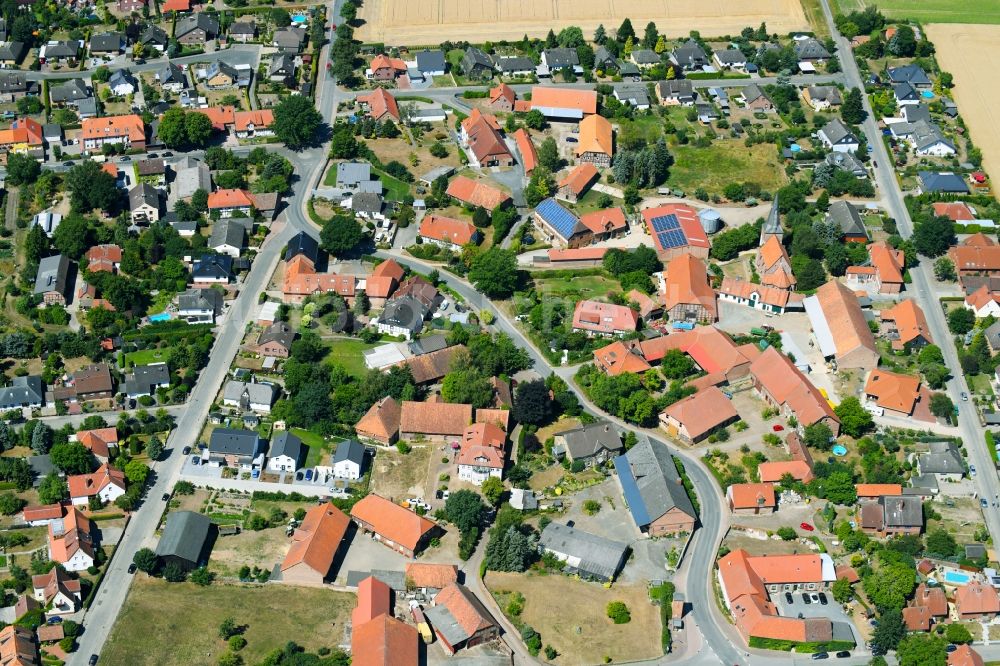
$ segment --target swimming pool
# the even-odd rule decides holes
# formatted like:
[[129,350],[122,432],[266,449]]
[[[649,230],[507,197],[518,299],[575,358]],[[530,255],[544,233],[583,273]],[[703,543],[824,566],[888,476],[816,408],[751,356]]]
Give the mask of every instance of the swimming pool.
[[926,99],[931,99],[935,97],[934,93],[932,91],[926,90],[921,92],[921,96]]
[[149,321],[155,323],[159,322],[168,321],[171,319],[171,315],[168,313],[160,313],[149,316]]
[[832,453],[836,456],[843,456],[847,454],[847,450],[844,446],[840,445],[835,445],[832,449]]
[[300,14],[291,17],[291,20],[293,23],[300,24],[306,23],[308,20],[307,16]]
[[968,573],[950,570],[945,572],[943,578],[944,582],[954,585],[964,585],[968,583],[971,577]]

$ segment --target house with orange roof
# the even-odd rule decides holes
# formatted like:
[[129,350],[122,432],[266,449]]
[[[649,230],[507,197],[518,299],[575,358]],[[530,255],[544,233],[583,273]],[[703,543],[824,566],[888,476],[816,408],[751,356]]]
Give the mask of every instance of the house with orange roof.
[[591,163],[599,167],[606,168],[610,166],[614,152],[613,128],[609,120],[598,114],[594,114],[584,118],[579,124],[579,130],[578,141],[575,153],[577,160],[583,163]]
[[378,88],[368,94],[357,96],[356,100],[365,110],[368,116],[379,122],[387,120],[394,120],[398,122],[401,117],[396,99],[387,91],[383,88]]
[[468,404],[454,403],[446,403],[439,400],[430,400],[425,402],[403,401],[400,412],[400,436],[404,439],[412,439],[420,437],[431,439],[459,439],[472,422],[472,406]]
[[351,629],[351,662],[353,666],[416,666],[419,662],[419,641],[417,629],[388,614],[383,614]]
[[892,341],[892,348],[898,351],[919,349],[930,344],[934,344],[927,320],[922,310],[913,299],[904,299],[894,306],[880,312],[880,319],[882,326],[882,335]]
[[795,309],[802,310],[803,296],[786,290],[754,283],[746,280],[725,276],[717,292],[719,299],[735,303],[770,313],[781,314],[789,310]]
[[460,141],[466,152],[471,166],[477,168],[513,165],[514,159],[502,136],[499,123],[494,115],[481,112],[478,108],[474,108],[468,117],[461,122],[460,129]]
[[789,474],[794,480],[807,483],[813,479],[813,473],[810,464],[803,460],[793,460],[789,461],[770,461],[761,463],[758,467],[758,474],[761,482],[774,484],[781,482],[785,474]]
[[388,445],[395,442],[399,434],[400,416],[401,409],[399,403],[389,395],[376,402],[372,406],[355,426],[355,431],[358,437]]
[[352,613],[352,626],[359,626],[384,614],[391,614],[392,610],[391,600],[392,592],[388,585],[373,576],[369,576],[359,582],[357,594],[358,600],[357,605]]
[[736,515],[755,515],[773,513],[777,507],[774,485],[769,483],[741,483],[730,485],[726,491],[726,497],[730,510]]
[[921,382],[919,377],[892,372],[887,370],[875,369],[869,375],[864,388],[865,398],[898,417],[909,417],[913,411],[921,397],[920,388]]
[[718,314],[715,291],[710,287],[705,262],[689,253],[683,253],[670,260],[661,276],[661,282],[666,316],[673,321],[692,321],[702,323],[712,323],[718,320]]
[[540,111],[547,118],[564,121],[581,120],[587,116],[597,114],[597,92],[593,90],[581,90],[548,86],[533,86],[531,93],[531,109]]
[[839,434],[840,422],[827,400],[805,375],[801,372],[789,358],[773,347],[769,347],[750,364],[750,372],[755,392],[767,403],[779,409],[785,417],[794,416],[802,428],[821,422],[826,424],[835,436]]
[[350,521],[349,517],[331,503],[315,505],[308,510],[301,524],[292,534],[292,544],[280,566],[281,581],[294,584],[322,585],[327,578],[339,548],[347,531]]
[[337,293],[349,304],[353,303],[356,295],[357,281],[354,275],[340,275],[333,273],[317,273],[312,261],[305,255],[300,254],[294,257],[286,263],[282,289],[284,303],[301,303],[310,295],[325,293]]
[[797,282],[792,271],[789,257],[779,237],[775,235],[769,235],[759,248],[755,260],[755,266],[760,279],[761,285],[783,290],[793,290]]
[[870,285],[881,294],[897,294],[901,292],[904,282],[903,275],[905,268],[905,256],[902,250],[894,249],[882,240],[868,245],[869,259],[868,265],[848,267],[846,274],[847,284],[853,288],[863,288]]
[[880,358],[873,335],[854,292],[835,280],[831,280],[816,290],[816,294],[805,299],[804,304],[812,328],[813,334],[824,357],[835,361],[839,369],[870,369],[877,366]]
[[446,194],[460,203],[474,207],[481,207],[491,214],[496,207],[511,200],[511,196],[497,188],[480,181],[474,180],[465,176],[458,176],[449,183]]
[[1000,597],[993,587],[977,579],[970,581],[967,585],[958,587],[955,593],[955,603],[956,611],[960,620],[990,620],[1000,612]]
[[51,604],[48,614],[53,615],[69,614],[77,611],[82,604],[82,595],[80,579],[72,579],[61,567],[55,567],[45,574],[32,576],[32,588],[33,598],[45,607]]
[[372,60],[366,72],[367,78],[377,81],[393,81],[399,76],[406,74],[407,70],[406,64],[402,59],[396,58],[392,58],[384,54],[378,54]]
[[889,483],[875,483],[867,484],[856,484],[856,493],[859,500],[864,499],[876,499],[883,496],[898,496],[902,495],[902,485]]
[[661,426],[672,436],[678,437],[689,444],[698,443],[715,432],[738,420],[739,415],[732,403],[717,387],[713,386],[699,391],[667,407],[659,416]]
[[361,531],[372,534],[375,540],[411,558],[426,546],[432,536],[441,532],[440,528],[433,522],[376,494],[368,494],[351,508],[351,518]]
[[94,541],[92,522],[75,507],[65,507],[63,517],[48,524],[48,555],[49,559],[62,565],[66,571],[80,571],[85,570],[94,565],[96,545]]
[[53,504],[36,506],[26,506],[22,512],[22,520],[33,527],[48,525],[52,521],[63,517],[63,505],[60,503]]
[[458,582],[458,567],[453,564],[444,564],[420,562],[407,562],[404,571],[407,589],[418,589],[426,594],[431,593],[435,594],[439,591],[446,588],[450,585]]
[[552,248],[546,251],[546,255],[548,260],[553,263],[572,262],[579,262],[583,265],[595,266],[600,265],[609,248],[603,247],[584,247],[582,248]]
[[88,449],[100,462],[104,463],[108,462],[109,458],[117,451],[119,441],[117,429],[114,427],[109,427],[89,430],[78,431],[71,437],[71,441],[77,441]]
[[655,250],[662,261],[667,261],[681,254],[688,253],[707,261],[711,244],[695,209],[685,204],[667,204],[643,210],[641,214],[646,224],[648,233],[652,236]]
[[112,273],[116,272],[120,265],[122,258],[122,248],[117,245],[111,244],[100,244],[90,248],[85,255],[88,264],[87,269],[90,272],[107,272]]
[[579,222],[591,232],[595,241],[605,240],[620,236],[627,232],[629,227],[624,211],[619,207],[611,208],[593,211],[580,216]]
[[663,304],[652,298],[648,295],[636,289],[632,289],[625,295],[627,300],[630,304],[634,304],[636,309],[643,320],[649,321],[661,317],[663,313]]
[[471,243],[478,244],[483,236],[473,224],[465,221],[433,214],[428,214],[422,220],[419,229],[419,235],[425,242],[454,251],[460,251],[464,245]]
[[195,109],[194,112],[201,113],[209,118],[215,131],[225,132],[230,128],[235,126],[235,118],[236,110],[234,106],[214,106],[202,109]]
[[208,194],[208,208],[210,212],[217,211],[222,218],[232,217],[237,212],[249,217],[254,204],[253,198],[247,190],[241,189],[220,189]]
[[369,300],[371,307],[376,308],[382,307],[401,282],[405,274],[404,270],[395,260],[387,259],[377,265],[365,280],[364,291]]
[[27,116],[14,120],[10,128],[5,130],[0,130],[0,152],[34,153],[44,150],[44,132],[41,124]]
[[952,221],[962,223],[969,222],[977,219],[975,210],[968,204],[964,202],[934,202],[932,205],[933,215],[946,217]]
[[97,471],[89,474],[73,475],[67,477],[67,483],[72,504],[76,506],[87,506],[91,497],[96,497],[106,504],[111,502],[126,493],[126,484],[124,472],[111,467],[106,463],[100,466]]
[[720,374],[728,381],[732,382],[747,376],[752,362],[761,354],[760,348],[751,343],[736,345],[728,334],[713,326],[696,326],[693,330],[676,332],[668,335],[639,342],[639,350],[644,359],[651,365],[661,361],[668,351],[677,349],[691,357],[700,369],[711,375]]
[[497,639],[500,633],[499,626],[490,613],[478,598],[466,587],[454,582],[437,594],[433,601],[433,606],[424,613],[430,621],[444,649],[452,655],[460,649],[469,648]]
[[538,166],[538,159],[537,150],[528,133],[524,128],[518,128],[513,135],[517,149],[521,158],[521,162],[525,172],[525,175],[530,176],[531,172]]
[[996,276],[1000,275],[1000,248],[995,241],[981,233],[977,233],[965,239],[957,245],[950,248],[947,255],[952,261],[960,278],[969,275]]
[[236,137],[242,139],[260,137],[269,137],[274,136],[274,132],[272,128],[274,121],[273,111],[269,109],[262,110],[240,111],[234,113],[234,126]]
[[931,617],[936,618],[948,617],[948,603],[944,589],[939,586],[930,586],[926,583],[921,583],[916,589],[911,604],[916,607],[925,608],[928,610]]
[[40,663],[38,659],[38,652],[35,642],[35,638],[31,629],[15,625],[6,625],[0,632],[0,663],[4,666],[34,666]]
[[594,163],[588,161],[584,161],[575,167],[563,178],[557,184],[557,197],[573,203],[577,202],[599,178],[599,173]]
[[637,330],[638,324],[638,313],[629,307],[592,300],[584,300],[577,303],[574,313],[572,326],[574,330],[584,331],[589,336],[620,336]]
[[142,118],[136,114],[83,119],[80,134],[86,150],[100,149],[104,144],[120,144],[126,149],[133,148],[142,149],[146,148],[146,131]]
[[497,111],[509,113],[513,111],[516,100],[516,94],[512,88],[505,83],[501,83],[495,87],[490,89],[488,96],[489,104],[490,108]]
[[984,318],[989,316],[1000,317],[1000,293],[990,291],[989,284],[984,284],[964,298],[964,307],[972,311],[976,318]]
[[174,11],[175,12],[186,12],[191,10],[191,0],[165,0],[161,7],[162,12]]
[[597,367],[610,376],[615,376],[625,373],[633,373],[640,374],[653,367],[644,359],[638,346],[629,342],[618,340],[594,352],[594,362]]
[[975,649],[968,645],[960,645],[952,652],[947,654],[947,666],[984,666],[984,661],[981,655]]
[[507,436],[503,429],[493,422],[478,422],[467,427],[463,434],[457,459],[459,478],[479,486],[489,477],[501,478],[505,462],[505,449]]

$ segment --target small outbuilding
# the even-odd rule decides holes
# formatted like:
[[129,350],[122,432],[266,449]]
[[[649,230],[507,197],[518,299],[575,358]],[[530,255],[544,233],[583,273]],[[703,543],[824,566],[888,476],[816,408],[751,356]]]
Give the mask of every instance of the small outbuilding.
[[156,554],[164,564],[177,563],[187,571],[207,564],[214,539],[214,526],[209,518],[201,514],[190,511],[179,511],[168,514],[165,528],[156,549]]

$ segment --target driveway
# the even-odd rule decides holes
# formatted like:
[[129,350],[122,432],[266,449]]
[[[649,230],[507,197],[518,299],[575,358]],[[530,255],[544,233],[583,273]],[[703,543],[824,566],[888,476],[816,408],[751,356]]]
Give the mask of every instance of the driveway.
[[[792,604],[787,603],[785,593],[777,593],[771,596],[771,600],[778,609],[780,616],[796,617],[800,615],[805,618],[828,618],[836,625],[841,624],[849,627],[856,645],[863,645],[864,642],[853,622],[852,618],[845,613],[841,605],[834,601],[831,592],[823,592],[828,602],[827,606],[815,601],[807,604],[803,600],[803,594],[811,594],[802,592],[792,592]],[[834,633],[836,639],[839,626],[835,626]]]
[[347,547],[343,549],[344,554],[338,566],[335,562],[335,582],[339,585],[346,585],[349,571],[369,572],[373,570],[381,570],[403,572],[406,564],[410,559],[375,541],[371,537],[351,527],[347,539]]

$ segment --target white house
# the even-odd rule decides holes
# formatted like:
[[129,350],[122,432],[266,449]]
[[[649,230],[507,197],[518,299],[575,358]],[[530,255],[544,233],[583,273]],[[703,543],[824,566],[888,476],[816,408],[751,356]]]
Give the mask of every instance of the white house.
[[354,480],[360,479],[363,473],[365,454],[365,447],[356,440],[346,440],[339,444],[332,458],[333,473],[335,477],[340,478]]
[[297,436],[287,431],[282,431],[273,438],[267,465],[267,469],[274,472],[287,472],[294,473],[305,464],[307,449]]
[[112,468],[106,462],[96,471],[90,474],[68,476],[67,480],[71,501],[74,506],[87,506],[91,497],[98,497],[102,502],[110,503],[126,493],[126,483],[124,473],[120,470]]
[[500,451],[490,446],[477,446],[464,449],[460,452],[458,468],[459,478],[480,486],[489,476],[501,478],[503,469],[503,456]]
[[276,385],[268,383],[259,383],[230,380],[225,386],[223,396],[223,404],[243,410],[249,410],[259,414],[269,414],[279,394],[279,389]]
[[35,600],[44,605],[51,604],[51,608],[47,611],[47,615],[59,615],[72,613],[78,610],[82,602],[81,589],[79,580],[70,579],[61,567],[53,567],[49,573],[32,577],[32,590]]
[[818,136],[824,145],[836,152],[856,152],[860,146],[860,141],[848,127],[838,118],[834,118],[821,128],[818,132]]

